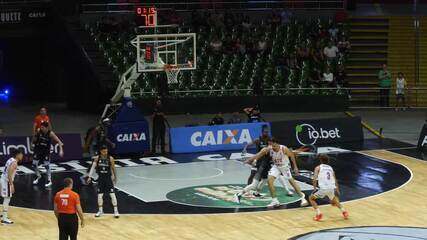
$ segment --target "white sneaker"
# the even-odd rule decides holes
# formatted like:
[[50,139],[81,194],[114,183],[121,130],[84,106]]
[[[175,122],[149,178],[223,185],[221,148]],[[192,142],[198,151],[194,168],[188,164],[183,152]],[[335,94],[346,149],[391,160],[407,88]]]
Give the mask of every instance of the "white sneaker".
[[101,217],[103,213],[104,212],[98,211],[95,215],[95,217]]
[[237,192],[234,196],[234,202],[237,202],[235,203],[240,204],[241,195],[238,193]]
[[47,188],[51,186],[52,185],[52,181],[49,181],[49,182],[45,184],[46,189]]
[[1,223],[4,224],[13,224],[14,222],[8,218],[5,218],[1,220]]
[[280,202],[276,199],[273,199],[271,203],[266,206],[270,208],[279,207],[280,206]]
[[38,184],[40,179],[41,179],[41,177],[37,177],[33,182],[33,185],[37,185]]
[[302,198],[300,205],[302,207],[308,206],[309,205],[308,201],[304,198]]
[[119,212],[114,212],[114,218],[119,218],[120,216]]

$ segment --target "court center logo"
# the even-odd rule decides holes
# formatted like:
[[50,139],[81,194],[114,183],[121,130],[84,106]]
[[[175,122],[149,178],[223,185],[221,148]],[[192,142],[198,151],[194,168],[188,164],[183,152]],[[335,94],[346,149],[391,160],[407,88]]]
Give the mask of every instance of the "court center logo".
[[426,239],[427,233],[427,228],[407,227],[399,227],[376,226],[372,227],[353,227],[333,229],[328,229],[309,233],[294,237],[288,240],[383,240],[387,239],[394,240],[394,239],[403,240]]
[[312,145],[316,143],[318,139],[332,139],[341,138],[340,134],[340,130],[337,128],[329,129],[321,128],[317,129],[313,126],[310,124],[304,123],[296,126],[295,129],[296,134],[296,138],[299,144],[304,145]]
[[[192,206],[203,207],[228,208],[265,208],[272,200],[266,187],[261,193],[262,197],[256,197],[251,193],[244,194],[239,205],[234,200],[234,195],[242,191],[245,186],[244,184],[224,184],[220,185],[206,185],[189,187],[176,190],[170,192],[165,196],[168,200],[179,204]],[[277,197],[282,204],[289,204],[301,200],[301,197],[294,193],[294,196],[287,196],[285,191],[282,187],[277,187]]]

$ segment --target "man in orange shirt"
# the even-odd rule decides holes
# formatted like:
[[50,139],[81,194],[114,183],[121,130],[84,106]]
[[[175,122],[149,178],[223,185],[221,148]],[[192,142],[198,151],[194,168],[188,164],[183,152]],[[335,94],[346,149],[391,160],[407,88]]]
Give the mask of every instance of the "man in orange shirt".
[[81,221],[81,227],[84,228],[84,217],[82,209],[80,203],[80,197],[76,192],[72,191],[73,185],[73,180],[70,178],[64,178],[64,189],[56,193],[54,200],[54,211],[55,215],[58,220],[59,234],[59,240],[68,240],[69,237],[72,240],[76,240],[78,231],[78,217]]
[[33,129],[33,134],[34,136],[39,128],[40,130],[41,125],[43,122],[47,122],[49,125],[49,130],[52,130],[51,125],[49,117],[47,114],[47,109],[44,107],[43,106],[40,110],[39,114],[34,118]]

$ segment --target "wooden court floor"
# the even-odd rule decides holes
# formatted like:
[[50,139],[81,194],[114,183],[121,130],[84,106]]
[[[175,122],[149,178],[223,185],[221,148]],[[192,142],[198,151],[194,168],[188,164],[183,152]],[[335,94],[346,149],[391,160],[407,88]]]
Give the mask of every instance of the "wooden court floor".
[[[321,207],[325,217],[323,222],[314,222],[312,218],[314,213],[311,208],[232,214],[182,215],[124,215],[119,219],[114,219],[110,216],[105,216],[101,219],[94,219],[92,214],[86,216],[86,226],[80,230],[79,239],[97,240],[102,239],[154,239],[158,240],[185,239],[198,239],[202,240],[215,239],[266,239],[270,240],[279,239],[283,240],[296,235],[323,229],[356,226],[402,226],[427,227],[427,162],[383,150],[375,150],[371,151],[362,151],[361,153],[382,159],[403,164],[413,171],[413,178],[409,183],[398,189],[368,198],[345,203],[345,207],[350,211],[350,220],[343,220],[338,209],[328,206]],[[13,208],[10,211],[10,216],[17,222],[12,226],[0,226],[0,239],[17,239],[21,240],[32,239],[57,239],[56,220],[52,212]]]

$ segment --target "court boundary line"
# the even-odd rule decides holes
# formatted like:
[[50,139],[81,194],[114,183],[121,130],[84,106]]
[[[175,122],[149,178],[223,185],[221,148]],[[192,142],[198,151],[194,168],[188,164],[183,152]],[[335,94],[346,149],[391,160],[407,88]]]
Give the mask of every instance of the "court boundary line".
[[[402,188],[412,181],[413,177],[413,173],[411,169],[406,166],[406,165],[389,160],[383,158],[371,156],[367,154],[360,151],[355,151],[352,153],[358,153],[365,156],[372,158],[377,158],[377,159],[396,164],[398,164],[404,167],[409,170],[411,176],[405,183],[398,187],[384,192],[369,196],[361,198],[343,202],[344,203],[349,203],[357,201],[365,200],[371,198],[380,196]],[[160,215],[173,216],[200,216],[213,215],[211,216],[219,215],[223,215],[236,214],[236,212],[229,212],[227,213],[186,213],[180,214],[174,213],[170,214],[158,213],[131,213],[119,214],[122,216],[156,216]],[[269,210],[262,211],[258,211],[238,212],[238,214],[262,214],[268,212],[298,211],[309,208],[312,206],[307,206],[305,207],[301,207],[297,208]],[[27,207],[9,206],[13,208],[28,210],[31,211],[31,210],[41,212],[53,212],[53,210],[40,209],[26,208]],[[427,161],[425,161],[411,157],[399,154],[401,156],[413,159],[427,163]],[[363,150],[366,151],[388,151],[384,149],[377,149],[375,150]],[[114,215],[107,213],[103,215]],[[219,160],[222,161],[230,161],[228,160]],[[93,213],[85,213],[86,215]],[[398,154],[398,153],[391,152],[391,153]]]

